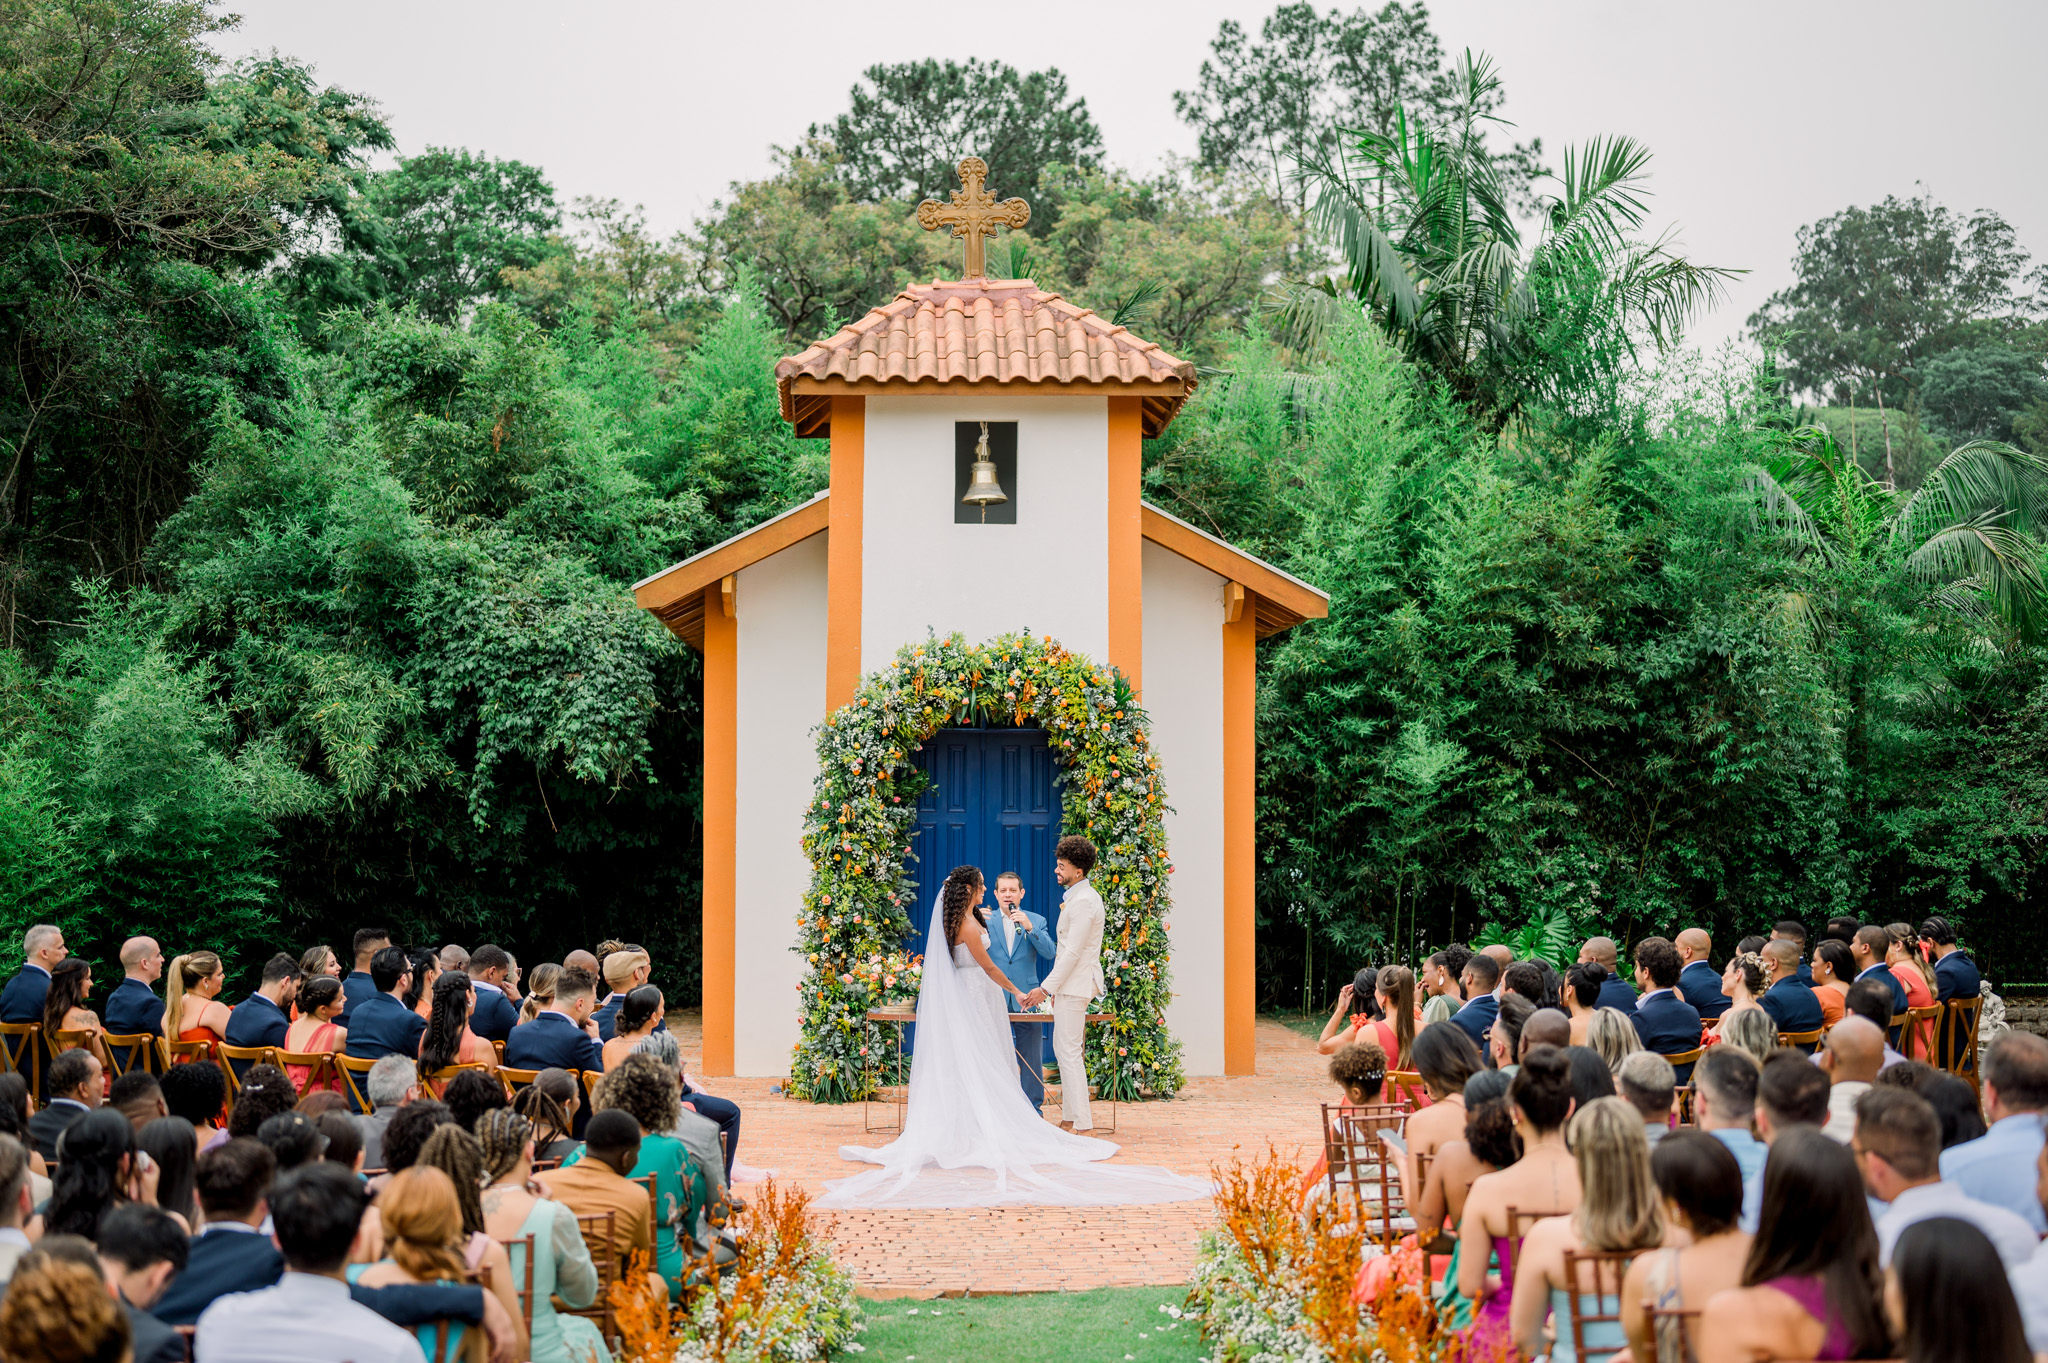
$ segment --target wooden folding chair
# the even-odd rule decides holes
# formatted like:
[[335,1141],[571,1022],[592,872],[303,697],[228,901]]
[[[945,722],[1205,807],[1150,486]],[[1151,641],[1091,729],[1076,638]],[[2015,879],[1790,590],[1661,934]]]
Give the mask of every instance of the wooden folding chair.
[[41,1095],[40,1080],[43,1047],[40,1023],[0,1023],[0,1070],[21,1073],[27,1082],[31,1099],[39,1099]]
[[189,1041],[175,1040],[159,1037],[156,1041],[160,1060],[165,1071],[173,1064],[212,1060],[215,1043],[211,1041]]
[[56,1030],[45,1034],[45,1041],[49,1058],[53,1061],[57,1055],[69,1050],[88,1047],[95,1035],[91,1030]]
[[1811,1054],[1825,1033],[1825,1028],[1804,1032],[1780,1032],[1777,1039],[1777,1045],[1788,1047],[1796,1047],[1806,1054]]
[[1696,1127],[1697,1123],[1695,1109],[1696,1087],[1695,1083],[1686,1083],[1677,1089],[1678,1128]]
[[[276,1049],[274,1062],[294,1079],[295,1086],[302,1099],[310,1092],[329,1086],[330,1081],[339,1082],[336,1054],[332,1052],[316,1052],[300,1053]],[[291,1073],[295,1066],[306,1070],[302,1083]]]
[[247,1069],[257,1064],[278,1064],[276,1048],[268,1046],[244,1047],[229,1045],[223,1042],[215,1048],[222,1062],[222,1068],[227,1080],[227,1093],[230,1110],[237,1100],[242,1079]]
[[[1654,1360],[1642,1360],[1641,1363],[1696,1363],[1691,1339],[1702,1313],[1699,1309],[1660,1309],[1646,1302],[1645,1312],[1652,1341],[1658,1351]],[[1662,1324],[1666,1321],[1676,1322],[1679,1346],[1669,1349],[1664,1348]]]
[[343,1052],[335,1052],[332,1057],[333,1063],[343,1083],[344,1091],[358,1113],[369,1113],[374,1110],[367,1096],[366,1084],[369,1071],[377,1064],[377,1060],[350,1056]]
[[1899,1049],[1907,1060],[1920,1059],[1930,1064],[1935,1064],[1936,1050],[1935,1036],[1943,1010],[1943,1004],[1936,1003],[1921,1007],[1908,1009],[1905,1016],[1908,1021]]
[[536,1081],[541,1071],[508,1067],[501,1064],[498,1069],[498,1074],[504,1082],[509,1098]]
[[1405,1105],[1413,1112],[1431,1104],[1427,1088],[1419,1072],[1390,1071],[1386,1075],[1384,1092],[1394,1101]]
[[1945,1005],[1946,1011],[1941,1023],[1939,1068],[1966,1080],[1975,1092],[1980,1090],[1978,1034],[1983,1002],[1982,996],[1971,999],[1952,999]]
[[604,1077],[604,1071],[578,1071],[584,1091],[584,1105],[586,1110],[594,1111],[596,1107],[596,1095],[598,1086]]
[[530,1339],[533,1319],[533,1258],[535,1237],[530,1234],[505,1243],[515,1282],[515,1293]]
[[[1418,1243],[1422,1258],[1423,1283],[1428,1284],[1434,1280],[1433,1260],[1438,1257],[1446,1257],[1456,1248],[1456,1236],[1445,1226],[1441,1226],[1436,1234],[1430,1241]],[[1418,1219],[1418,1237],[1419,1233],[1419,1219],[1415,1210],[1427,1188],[1430,1171],[1436,1159],[1435,1154],[1418,1154],[1411,1159],[1414,1167],[1413,1197],[1409,1204],[1410,1219]]]
[[1678,1086],[1689,1084],[1694,1067],[1704,1054],[1704,1047],[1663,1057],[1673,1066]]
[[612,1210],[597,1213],[577,1214],[576,1221],[599,1274],[598,1296],[592,1306],[574,1309],[561,1304],[557,1309],[570,1314],[579,1315],[598,1323],[602,1337],[609,1343],[617,1334],[611,1288],[617,1280],[621,1266],[614,1239],[616,1215]]
[[489,1072],[495,1067],[481,1062],[464,1062],[450,1065],[432,1073],[420,1076],[422,1085],[430,1096],[438,1100],[443,1096],[448,1083],[459,1073],[470,1070]]
[[[1621,1336],[1621,1288],[1630,1265],[1640,1251],[1564,1251],[1563,1276],[1568,1286],[1568,1326],[1577,1359],[1590,1360],[1622,1346],[1603,1343],[1589,1344],[1587,1336],[1595,1326],[1610,1325],[1614,1336]],[[1558,1327],[1561,1338],[1567,1324],[1559,1321]]]
[[1402,1234],[1413,1227],[1412,1219],[1397,1216],[1397,1206],[1405,1210],[1396,1158],[1377,1133],[1382,1129],[1405,1130],[1407,1109],[1395,1103],[1360,1106],[1322,1104],[1326,1190],[1333,1204],[1348,1192],[1359,1226],[1377,1240],[1390,1241],[1398,1224]]
[[1508,1276],[1504,1281],[1512,1280],[1516,1273],[1521,1245],[1530,1227],[1537,1221],[1570,1213],[1555,1211],[1525,1211],[1509,1205],[1506,1209],[1509,1226],[1509,1251]]
[[139,1064],[146,1073],[151,1070],[151,1061],[156,1053],[156,1036],[149,1033],[132,1034],[105,1034],[102,1038],[116,1078]]

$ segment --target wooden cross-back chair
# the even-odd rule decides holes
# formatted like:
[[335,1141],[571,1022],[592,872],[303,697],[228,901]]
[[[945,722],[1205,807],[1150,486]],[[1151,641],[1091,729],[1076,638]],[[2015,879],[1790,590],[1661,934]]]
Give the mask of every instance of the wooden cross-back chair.
[[438,1100],[444,1096],[448,1084],[459,1074],[466,1071],[494,1072],[496,1067],[482,1062],[460,1062],[421,1076],[421,1083],[430,1096]]
[[1686,1052],[1664,1056],[1673,1067],[1677,1085],[1682,1086],[1690,1083],[1694,1068],[1705,1052],[1705,1047],[1700,1047]]
[[1781,1046],[1799,1048],[1803,1053],[1810,1054],[1820,1041],[1826,1029],[1824,1027],[1805,1032],[1780,1032],[1776,1043]]
[[505,1242],[514,1280],[515,1295],[530,1339],[533,1319],[533,1260],[535,1237],[530,1234]]
[[1934,1065],[1936,1056],[1936,1034],[1943,1009],[1943,1004],[1935,1003],[1923,1007],[1909,1008],[1904,1016],[1907,1022],[1906,1030],[1902,1034],[1899,1049],[1907,1060],[1918,1059]]
[[1596,1355],[1605,1356],[1619,1346],[1600,1343],[1589,1345],[1587,1337],[1595,1326],[1612,1325],[1615,1334],[1620,1334],[1622,1285],[1631,1263],[1641,1251],[1564,1251],[1563,1276],[1568,1286],[1568,1322],[1557,1323],[1561,1338],[1568,1327],[1577,1359],[1591,1360]]
[[278,1052],[271,1046],[242,1047],[229,1045],[223,1042],[215,1048],[226,1082],[228,1107],[231,1111],[238,1098],[242,1079],[247,1069],[257,1064],[270,1064],[282,1068],[278,1061]]
[[[1702,1312],[1698,1309],[1661,1309],[1647,1303],[1644,1308],[1650,1336],[1657,1351],[1653,1360],[1643,1360],[1642,1363],[1697,1363],[1692,1343],[1692,1337]],[[1664,1327],[1665,1322],[1672,1323],[1676,1344],[1667,1348]]]
[[500,1065],[498,1069],[498,1073],[506,1088],[509,1097],[514,1097],[520,1091],[534,1083],[541,1071],[516,1068]]
[[1695,1127],[1697,1123],[1695,1104],[1697,1089],[1695,1083],[1686,1083],[1677,1089],[1677,1125],[1681,1128]]
[[597,1089],[604,1077],[604,1071],[578,1070],[584,1093],[583,1099],[586,1110],[595,1111]]
[[[346,1094],[346,1086],[340,1083],[335,1052],[295,1052],[275,1050],[275,1062],[292,1078],[301,1098],[318,1089],[339,1086]],[[304,1069],[303,1078],[293,1073],[294,1068]]]
[[1427,1088],[1419,1072],[1391,1070],[1386,1075],[1384,1092],[1397,1102],[1404,1104],[1412,1111],[1418,1111],[1431,1103]]
[[150,1033],[131,1034],[103,1034],[102,1039],[112,1066],[114,1077],[118,1077],[139,1065],[146,1072],[153,1072],[152,1062],[156,1056],[156,1037]]
[[189,1063],[212,1060],[215,1043],[209,1040],[187,1041],[158,1037],[156,1042],[163,1069],[167,1070],[172,1065],[178,1063]]
[[30,1097],[39,1099],[43,1049],[40,1023],[0,1023],[0,1071],[20,1072],[27,1083]]
[[1557,1211],[1526,1211],[1510,1205],[1506,1210],[1509,1229],[1509,1261],[1507,1266],[1510,1280],[1518,1275],[1518,1260],[1521,1247],[1529,1228],[1537,1221],[1570,1213]]
[[1982,996],[1970,999],[1951,999],[1946,1005],[1940,1024],[1938,1067],[1967,1081],[1975,1092],[1980,1090],[1978,1034],[1983,1004]]
[[564,1304],[557,1304],[557,1311],[584,1317],[598,1324],[601,1336],[609,1345],[617,1333],[611,1287],[618,1279],[621,1268],[615,1238],[616,1212],[577,1213],[576,1220],[599,1276],[598,1296],[590,1307],[572,1308]]
[[353,1106],[354,1111],[367,1114],[373,1111],[373,1106],[367,1096],[367,1077],[377,1060],[350,1056],[343,1052],[335,1052],[332,1057],[332,1061],[343,1084],[344,1093]]
[[1360,1228],[1375,1239],[1386,1243],[1413,1226],[1412,1219],[1405,1216],[1398,1157],[1377,1135],[1381,1129],[1404,1131],[1408,1110],[1397,1103],[1360,1106],[1322,1104],[1327,1193],[1333,1203],[1348,1195]]

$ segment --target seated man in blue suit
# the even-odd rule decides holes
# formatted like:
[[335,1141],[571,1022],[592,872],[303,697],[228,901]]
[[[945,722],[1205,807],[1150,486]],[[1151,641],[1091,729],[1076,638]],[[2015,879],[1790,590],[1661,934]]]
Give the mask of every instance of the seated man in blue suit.
[[154,991],[154,985],[161,976],[165,962],[163,953],[155,940],[147,936],[127,939],[120,949],[119,960],[124,970],[124,978],[106,998],[102,1011],[106,1032],[112,1035],[162,1035],[163,1000]]
[[1631,988],[1618,968],[1618,948],[1613,939],[1605,936],[1597,936],[1587,940],[1579,954],[1578,961],[1601,964],[1607,970],[1609,977],[1602,987],[1596,1003],[1597,1008],[1614,1008],[1631,1017],[1637,1004],[1636,991]]
[[466,971],[472,980],[474,1001],[469,1026],[476,1035],[490,1041],[503,1043],[518,1023],[519,1009],[505,991],[504,985],[516,966],[513,957],[499,946],[486,944],[472,953]]
[[[512,1030],[505,1046],[503,1065],[512,1068],[535,1071],[557,1067],[569,1071],[603,1071],[602,1048],[592,1018],[597,1006],[595,976],[583,966],[567,966],[557,975],[554,1003]],[[575,1116],[575,1134],[579,1136],[588,1119],[589,1103],[580,1105]]]
[[[1798,978],[1801,955],[1799,947],[1786,938],[1775,936],[1763,946],[1762,954],[1770,982],[1759,1004],[1772,1018],[1781,1034],[1818,1031],[1824,1024],[1823,1010],[1812,989]],[[1808,1043],[1800,1045],[1801,1052],[1810,1055],[1815,1047]]]
[[1683,965],[1679,978],[1678,993],[1707,1020],[1719,1019],[1733,1001],[1722,992],[1721,973],[1710,964],[1711,939],[1703,929],[1689,928],[1680,932],[1674,942]]
[[[999,920],[990,927],[989,957],[1005,975],[1020,995],[1027,994],[1040,982],[1043,967],[1056,957],[1056,945],[1043,916],[1020,908],[1025,892],[1018,872],[1006,871],[997,876],[995,890]],[[1043,1044],[1045,1027],[1035,1023],[1013,1023],[1010,1031],[1017,1054],[1023,1090],[1035,1105],[1043,1105]]]
[[[258,991],[232,1009],[224,1036],[227,1045],[237,1047],[286,1046],[290,1015],[302,978],[302,972],[296,960],[288,954],[278,952],[264,966]],[[232,1062],[238,1078],[247,1067],[244,1062]]]
[[[1666,1057],[1700,1050],[1702,1040],[1701,1014],[1676,993],[1682,966],[1675,944],[1659,936],[1640,940],[1635,949],[1636,979],[1643,992],[1634,1014],[1635,1028],[1644,1048]],[[1683,1084],[1690,1081],[1692,1063],[1676,1066],[1676,1083]]]
[[356,1007],[381,991],[375,986],[370,964],[378,952],[392,945],[388,932],[381,928],[366,928],[357,931],[353,939],[354,963],[352,972],[343,979],[345,1007],[335,1020],[345,1029],[351,1026],[350,1020]]
[[370,972],[378,991],[354,1008],[344,1051],[349,1056],[373,1061],[394,1053],[416,1059],[427,1021],[402,1002],[400,996],[411,980],[412,970],[405,950],[388,946],[377,952],[370,963]]
[[1461,979],[1468,1001],[1450,1020],[1469,1035],[1482,1056],[1488,1053],[1487,1035],[1498,1015],[1498,1002],[1493,993],[1499,981],[1501,970],[1499,963],[1481,952],[1473,956],[1467,963]]
[[68,954],[61,929],[52,925],[42,924],[29,927],[24,936],[24,966],[0,991],[0,1023],[41,1023],[52,971]]
[[[1909,996],[1903,983],[1888,964],[1887,957],[1891,942],[1889,934],[1884,927],[1872,924],[1859,927],[1849,945],[1858,969],[1853,983],[1869,980],[1885,985],[1892,994],[1894,1017],[1904,1015],[1910,1006]],[[1899,1041],[1899,1029],[1887,1028],[1888,1039],[1893,1045]]]
[[[1974,961],[1957,946],[1957,935],[1949,920],[1941,916],[1932,916],[1920,923],[1917,930],[1918,943],[1924,957],[1932,961],[1937,1003],[1945,1005],[1954,1000],[1973,1000],[1982,997],[1981,974]],[[1929,1060],[1949,1055],[1949,1015],[1945,1007],[1939,1021],[1936,1056]]]
[[1784,940],[1792,944],[1799,958],[1799,963],[1795,972],[1796,978],[1810,989],[1813,985],[1810,964],[1807,959],[1807,933],[1803,924],[1795,920],[1782,920],[1775,925],[1770,935],[1770,941]]

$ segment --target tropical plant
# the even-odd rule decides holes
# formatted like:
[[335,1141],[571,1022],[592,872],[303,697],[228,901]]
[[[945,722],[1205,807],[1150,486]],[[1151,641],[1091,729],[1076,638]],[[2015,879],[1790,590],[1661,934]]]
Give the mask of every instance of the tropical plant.
[[1493,112],[1501,84],[1489,58],[1467,51],[1455,66],[1456,109],[1449,123],[1433,126],[1399,111],[1388,134],[1361,129],[1331,154],[1307,147],[1299,169],[1312,198],[1311,222],[1333,240],[1344,275],[1291,291],[1288,313],[1296,336],[1314,343],[1340,305],[1362,306],[1415,361],[1442,378],[1470,409],[1496,428],[1539,399],[1564,403],[1608,385],[1645,338],[1667,347],[1691,317],[1717,299],[1732,270],[1694,265],[1676,253],[1670,233],[1645,243],[1636,236],[1649,217],[1644,184],[1650,151],[1630,137],[1604,137],[1564,151],[1555,194],[1538,195],[1541,234],[1526,248],[1500,164],[1485,147],[1486,125],[1505,123]]
[[1495,945],[1507,945],[1516,960],[1542,960],[1561,969],[1570,964],[1575,958],[1578,936],[1571,915],[1563,907],[1554,906],[1541,910],[1520,928],[1511,932],[1490,921],[1471,943],[1476,950]]

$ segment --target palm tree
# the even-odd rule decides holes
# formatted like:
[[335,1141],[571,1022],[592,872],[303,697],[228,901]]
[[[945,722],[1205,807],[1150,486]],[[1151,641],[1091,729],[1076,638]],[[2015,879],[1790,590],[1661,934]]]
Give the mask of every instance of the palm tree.
[[1692,265],[1672,251],[1669,234],[1649,243],[1634,238],[1647,217],[1643,182],[1650,152],[1631,138],[1602,138],[1564,153],[1556,194],[1539,197],[1541,233],[1526,250],[1497,161],[1484,143],[1501,82],[1487,57],[1467,51],[1455,67],[1459,111],[1445,128],[1424,127],[1399,110],[1390,133],[1346,131],[1350,149],[1310,153],[1300,164],[1314,222],[1331,238],[1341,257],[1344,277],[1294,289],[1287,312],[1294,336],[1312,344],[1340,305],[1362,306],[1416,362],[1443,378],[1476,415],[1498,427],[1536,398],[1567,403],[1613,375],[1643,336],[1662,346],[1676,339],[1686,321],[1719,297],[1723,282],[1737,271]]

